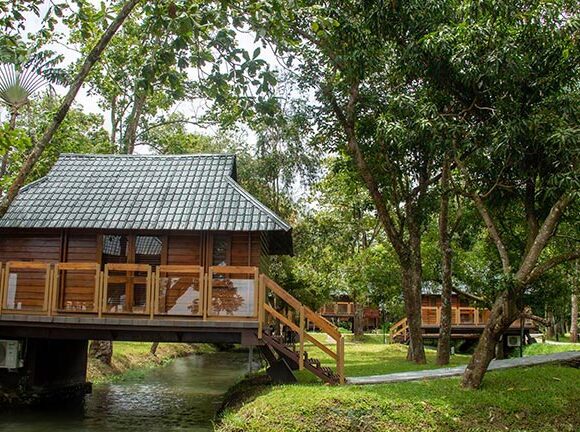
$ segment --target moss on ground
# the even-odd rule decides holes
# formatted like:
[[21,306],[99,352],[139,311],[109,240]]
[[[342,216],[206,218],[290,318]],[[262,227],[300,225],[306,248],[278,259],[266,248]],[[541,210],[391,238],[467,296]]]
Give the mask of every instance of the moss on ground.
[[184,357],[196,353],[209,352],[213,352],[214,348],[205,344],[165,343],[160,343],[155,356],[150,353],[151,343],[147,342],[114,342],[112,364],[109,366],[93,358],[89,358],[87,373],[87,379],[93,383],[112,382],[138,378],[144,375],[148,369],[163,365],[175,358]]
[[[300,374],[300,384],[270,387],[263,383],[259,385],[244,383],[233,389],[234,402],[228,406],[216,428],[217,432],[315,431],[328,432],[365,431],[529,431],[580,431],[580,391],[580,370],[565,366],[547,365],[490,372],[486,375],[482,389],[475,391],[462,390],[459,385],[459,378],[367,386],[328,386],[315,383],[306,375]],[[433,351],[428,353],[429,365],[419,367],[405,360],[406,348],[398,345],[385,345],[378,343],[376,338],[371,337],[355,342],[349,338],[346,344],[346,376],[369,375],[435,367]],[[470,356],[454,356],[453,365],[466,363]],[[320,353],[316,353],[321,359],[326,357]],[[568,348],[558,345],[562,351]]]

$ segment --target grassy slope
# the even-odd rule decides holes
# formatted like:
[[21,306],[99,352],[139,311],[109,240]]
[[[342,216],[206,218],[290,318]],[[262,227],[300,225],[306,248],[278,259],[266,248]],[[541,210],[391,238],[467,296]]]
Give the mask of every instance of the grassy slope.
[[88,380],[94,383],[116,381],[122,380],[128,378],[134,378],[144,374],[146,370],[166,363],[172,359],[186,356],[195,352],[203,352],[211,349],[204,345],[199,345],[193,346],[188,344],[172,343],[160,343],[155,357],[150,354],[151,343],[147,342],[114,342],[112,365],[108,366],[95,359],[89,358],[87,374]]
[[[275,387],[254,387],[246,404],[226,412],[217,430],[221,432],[246,431],[416,431],[492,431],[500,430],[523,431],[580,431],[580,415],[577,409],[580,405],[580,370],[561,366],[542,366],[538,367],[494,372],[486,375],[483,388],[478,391],[460,390],[458,378],[430,381],[368,386],[354,386],[332,387],[309,383],[304,374],[300,376],[301,384]],[[406,348],[395,345],[381,345],[372,336],[363,343],[346,342],[346,376],[367,375],[417,369],[415,365],[405,361]],[[454,356],[453,364],[465,363],[469,356]],[[430,367],[435,367],[433,360],[434,353],[428,352]],[[570,347],[558,346],[562,350]]]

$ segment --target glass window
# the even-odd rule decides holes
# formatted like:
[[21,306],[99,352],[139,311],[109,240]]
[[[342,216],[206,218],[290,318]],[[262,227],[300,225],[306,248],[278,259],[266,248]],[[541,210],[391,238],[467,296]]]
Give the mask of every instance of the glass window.
[[149,264],[153,266],[160,265],[161,263],[162,241],[159,237],[149,236],[136,236],[135,259],[135,263],[145,264]]
[[128,262],[127,258],[128,244],[128,239],[126,236],[110,235],[103,235],[103,263],[124,263]]
[[213,266],[222,266],[229,265],[230,247],[230,238],[226,236],[214,236],[213,240],[212,263]]

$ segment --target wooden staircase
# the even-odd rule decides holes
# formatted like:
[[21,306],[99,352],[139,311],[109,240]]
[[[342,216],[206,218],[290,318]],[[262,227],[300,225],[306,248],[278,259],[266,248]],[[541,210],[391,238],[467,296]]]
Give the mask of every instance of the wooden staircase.
[[405,317],[393,325],[390,329],[390,339],[391,343],[398,343],[407,344],[410,338],[410,334],[407,317]]
[[[260,309],[258,339],[263,343],[262,352],[272,367],[275,362],[282,362],[293,370],[307,370],[329,384],[343,384],[345,380],[344,373],[344,338],[335,326],[327,320],[301,303],[268,277],[264,275],[260,275],[258,298]],[[335,369],[322,365],[320,360],[311,357],[305,349],[305,342],[309,342],[334,360],[336,365]],[[327,339],[336,343],[329,346],[307,331],[307,321]]]

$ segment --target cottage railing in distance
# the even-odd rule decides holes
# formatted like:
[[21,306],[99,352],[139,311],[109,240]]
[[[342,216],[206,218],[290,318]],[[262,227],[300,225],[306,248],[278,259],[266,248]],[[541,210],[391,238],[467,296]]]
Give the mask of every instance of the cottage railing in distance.
[[[0,265],[0,314],[14,314],[74,316],[91,315],[101,318],[125,318],[225,321],[255,321],[257,325],[257,337],[262,343],[279,343],[280,355],[295,356],[298,369],[308,369],[329,382],[344,383],[344,338],[333,324],[303,304],[253,266],[211,266],[205,274],[203,267],[190,265],[160,265],[153,267],[148,264],[108,263],[100,270],[101,264],[93,262],[60,262],[56,263],[11,261]],[[304,348],[307,341],[330,357],[337,364],[334,371],[309,356]],[[319,333],[309,332],[306,325],[308,321]]]

